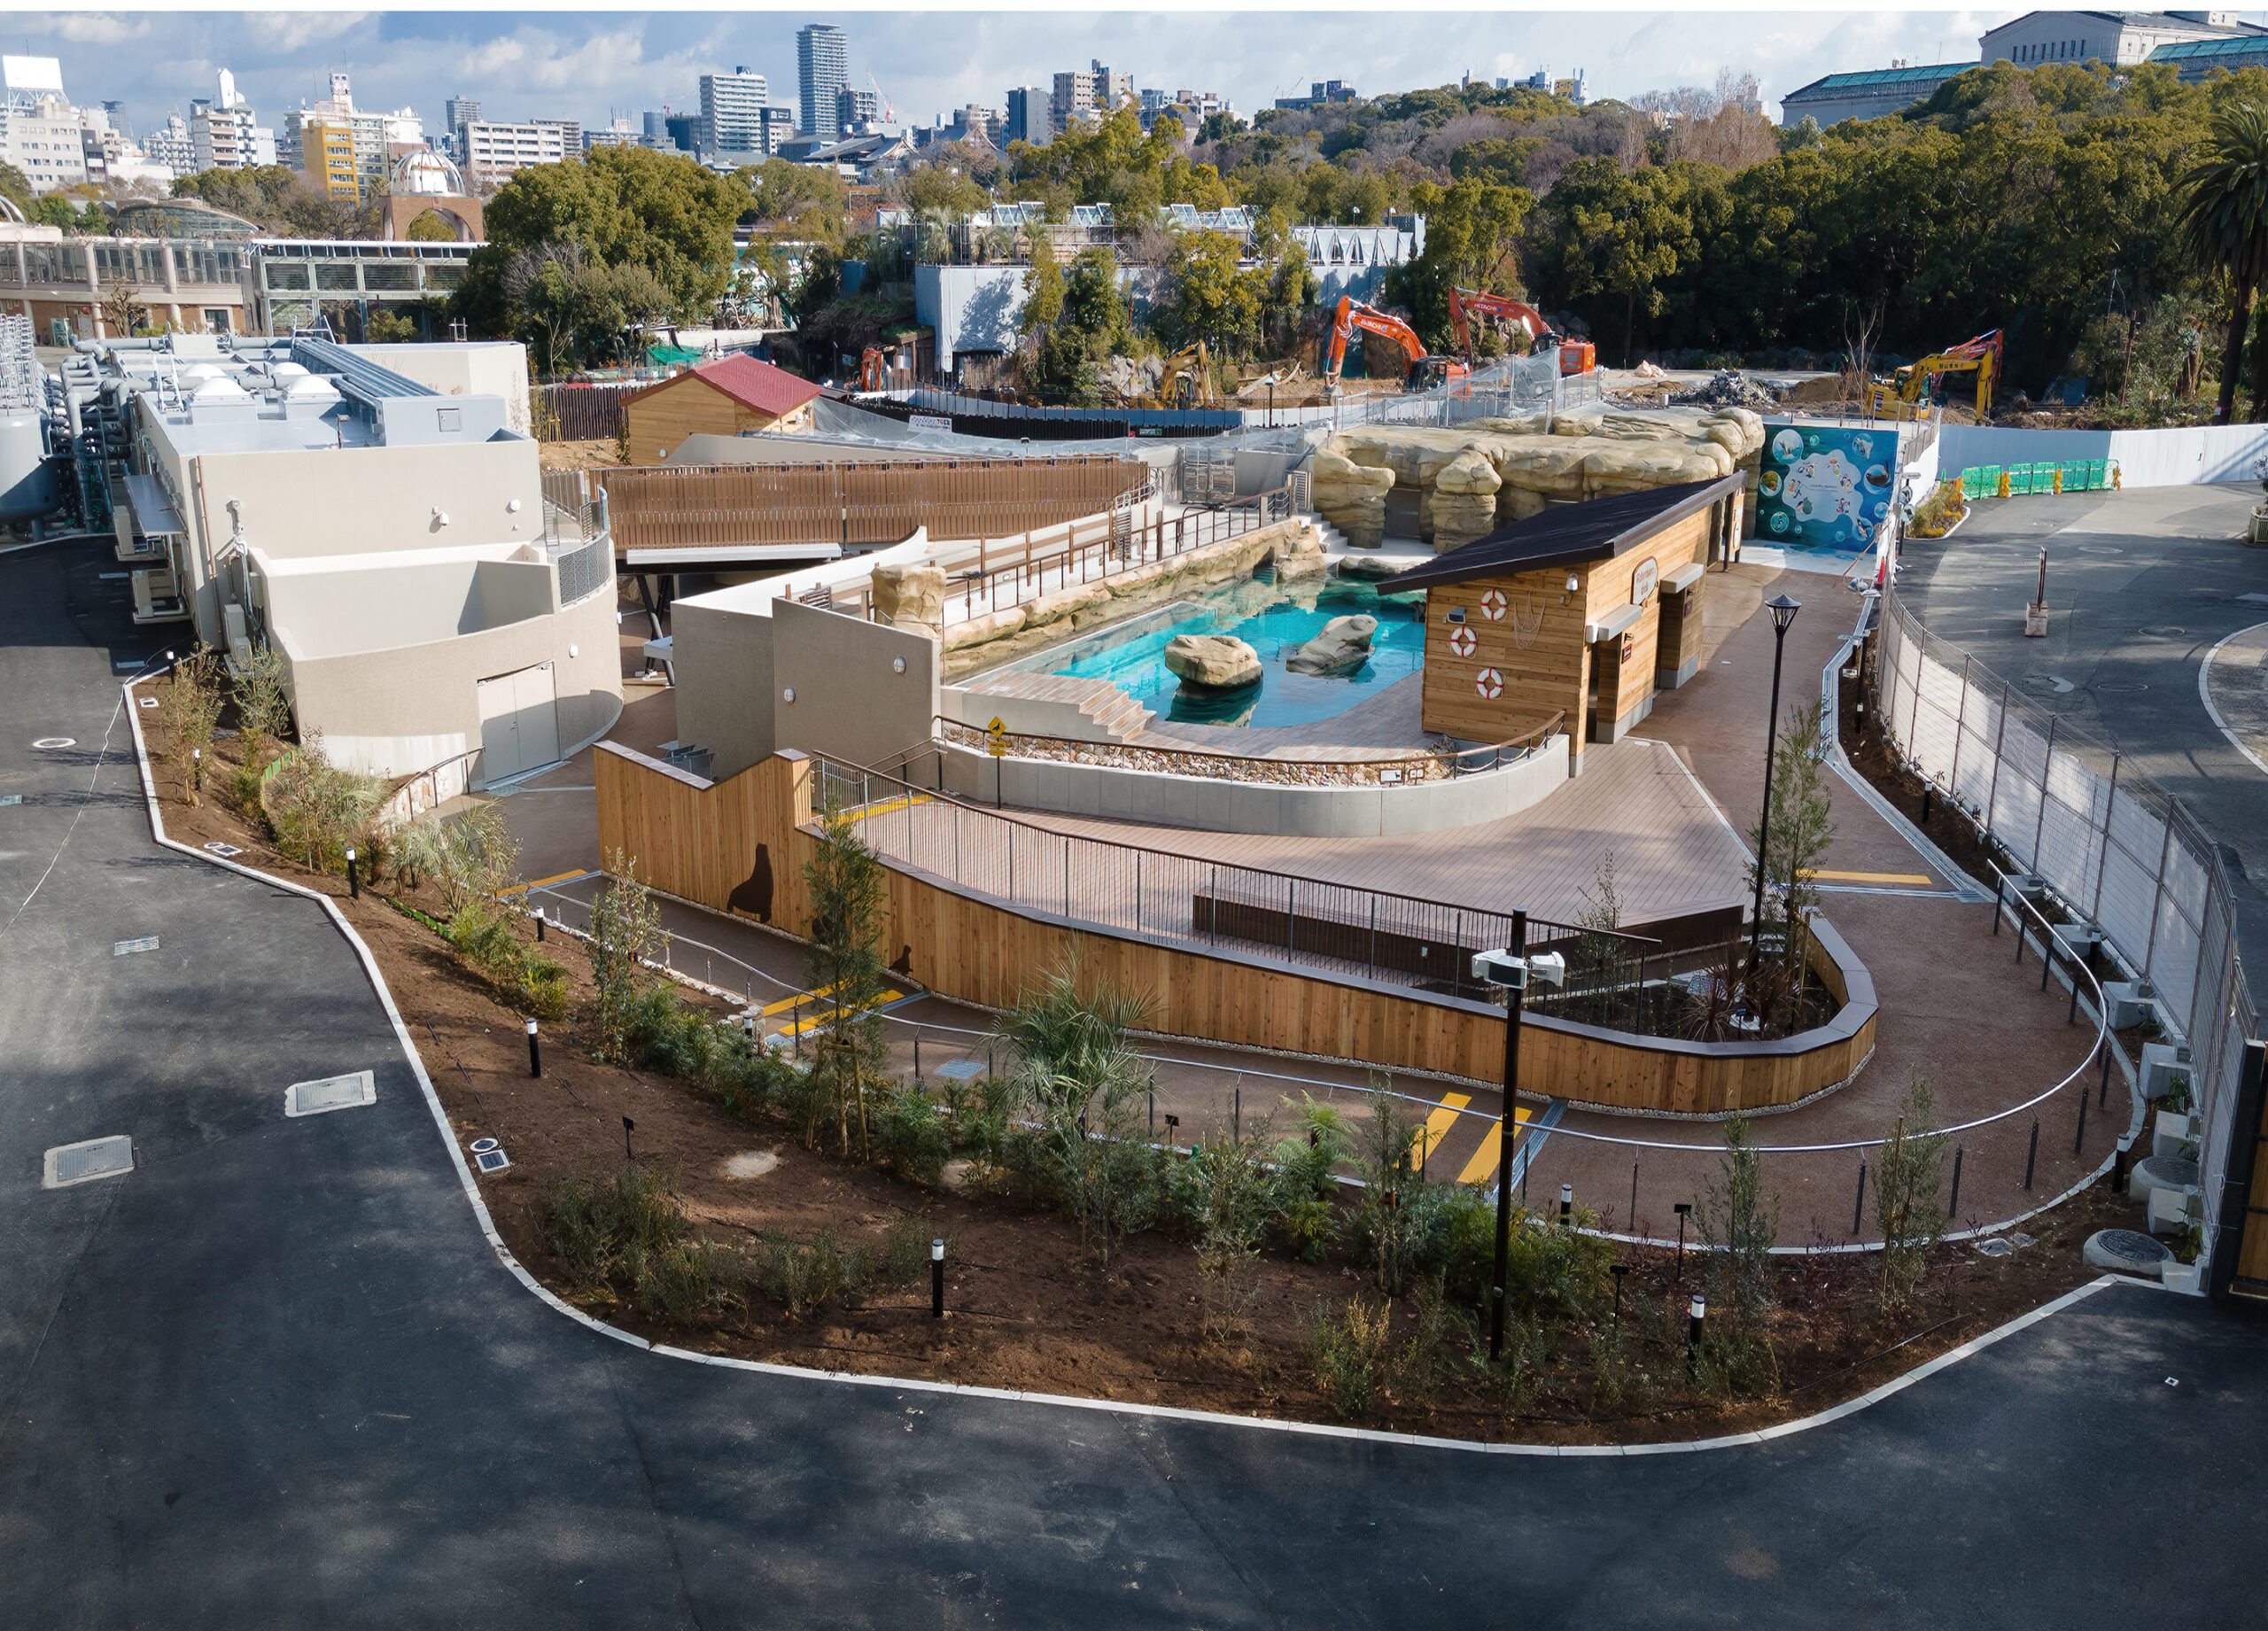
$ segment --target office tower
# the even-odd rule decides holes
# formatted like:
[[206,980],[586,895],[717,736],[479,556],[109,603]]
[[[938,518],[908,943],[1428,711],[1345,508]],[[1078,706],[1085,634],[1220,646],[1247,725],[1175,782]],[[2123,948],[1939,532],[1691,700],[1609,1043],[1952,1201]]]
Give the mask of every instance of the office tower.
[[847,40],[842,29],[832,25],[809,24],[797,31],[797,43],[801,127],[805,134],[831,139],[839,136],[842,129],[838,97],[847,82]]

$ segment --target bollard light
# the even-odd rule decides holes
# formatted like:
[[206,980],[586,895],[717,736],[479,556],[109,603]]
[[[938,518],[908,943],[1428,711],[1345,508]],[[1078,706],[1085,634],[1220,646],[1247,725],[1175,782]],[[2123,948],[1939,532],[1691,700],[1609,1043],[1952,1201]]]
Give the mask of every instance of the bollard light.
[[525,1030],[527,1038],[532,1077],[541,1077],[540,1050],[539,1026],[537,1019],[532,1017],[525,1020]]
[[944,1311],[944,1243],[942,1238],[933,1239],[930,1255],[932,1270],[932,1317],[942,1317]]
[[359,899],[359,886],[356,866],[356,850],[349,846],[345,852],[347,875],[350,889],[350,897]]
[[1689,1363],[1697,1352],[1703,1332],[1706,1307],[1705,1295],[1696,1292],[1691,1297],[1689,1312],[1689,1332],[1688,1335]]
[[1682,1283],[1682,1262],[1687,1221],[1692,1210],[1692,1203],[1689,1202],[1674,1203],[1673,1209],[1678,1219],[1679,1230],[1676,1259],[1676,1279]]
[[1563,1225],[1572,1222],[1572,1200],[1573,1191],[1571,1183],[1563,1183],[1560,1194],[1559,1218]]
[[544,912],[540,905],[532,913],[535,921],[535,938],[540,944],[545,941],[547,922]]

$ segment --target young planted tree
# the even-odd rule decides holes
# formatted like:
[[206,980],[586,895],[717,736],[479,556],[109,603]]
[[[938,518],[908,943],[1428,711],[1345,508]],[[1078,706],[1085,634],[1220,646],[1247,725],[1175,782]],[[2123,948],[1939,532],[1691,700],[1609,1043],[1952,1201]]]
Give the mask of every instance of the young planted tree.
[[1225,1342],[1248,1334],[1251,1310],[1257,1295],[1257,1259],[1266,1230],[1273,1178],[1267,1167],[1267,1127],[1264,1121],[1240,1136],[1217,1126],[1189,1157],[1197,1192],[1198,1257],[1202,1283],[1207,1334]]
[[233,666],[229,687],[237,712],[247,758],[252,757],[261,741],[281,741],[291,730],[291,715],[284,681],[284,664],[280,653],[264,642]]
[[1933,1130],[1933,1091],[1928,1077],[1914,1070],[1890,1133],[1878,1154],[1875,1197],[1876,1223],[1884,1239],[1880,1264],[1881,1296],[1885,1308],[1899,1309],[1910,1301],[1931,1249],[1943,1236],[1946,1216],[1939,1200],[1945,1156],[1944,1138]]
[[867,1094],[882,1080],[884,1059],[883,1022],[874,1011],[884,988],[885,963],[882,947],[889,920],[886,875],[874,853],[860,836],[854,819],[839,804],[830,803],[822,819],[821,838],[815,857],[804,869],[813,916],[806,964],[814,995],[821,1000],[805,1135],[807,1146],[817,1147],[820,1125],[832,1117],[839,1151],[848,1153],[854,1116],[863,1150],[868,1150]]
[[1381,1075],[1373,1077],[1368,1124],[1361,1130],[1357,1161],[1364,1188],[1355,1223],[1359,1239],[1369,1244],[1373,1272],[1379,1288],[1391,1297],[1405,1290],[1421,1248],[1422,1208],[1417,1204],[1425,1184],[1414,1151],[1423,1125],[1404,1111],[1387,1078]]
[[1129,1033],[1148,1012],[1148,998],[1115,987],[1084,981],[1076,958],[1066,955],[1004,1018],[998,1034],[1017,1059],[1017,1089],[1026,1114],[1038,1122],[1037,1152],[1043,1179],[1081,1222],[1084,1241],[1105,1260],[1123,1237],[1150,1222],[1157,1207],[1157,1176],[1137,1107],[1150,1085],[1147,1074],[1130,1045]]
[[1767,913],[1776,907],[1784,929],[1775,975],[1758,977],[1751,1005],[1765,1021],[1794,1024],[1797,1016],[1790,1011],[1801,986],[1808,952],[1807,916],[1819,904],[1814,874],[1835,833],[1823,756],[1821,703],[1816,698],[1797,711],[1782,731],[1773,766],[1770,832],[1753,827],[1749,838],[1756,858],[1748,871],[1751,889],[1761,867]]
[[1778,1196],[1765,1191],[1760,1155],[1750,1141],[1745,1116],[1736,1114],[1725,1124],[1725,1152],[1719,1176],[1706,1184],[1692,1216],[1708,1258],[1708,1359],[1725,1383],[1744,1391],[1767,1391],[1776,1385],[1777,1368],[1766,1323],[1775,1304],[1776,1271],[1769,1253],[1777,1233]]
[[667,941],[651,891],[635,879],[635,862],[617,849],[606,860],[610,882],[593,903],[590,927],[590,959],[597,996],[596,1025],[600,1058],[617,1063],[627,1062],[643,978],[641,966],[663,951]]
[[190,804],[197,804],[209,762],[221,708],[221,696],[216,680],[217,663],[212,652],[202,648],[176,664],[170,676],[158,687],[158,723],[167,734],[171,753],[181,767]]

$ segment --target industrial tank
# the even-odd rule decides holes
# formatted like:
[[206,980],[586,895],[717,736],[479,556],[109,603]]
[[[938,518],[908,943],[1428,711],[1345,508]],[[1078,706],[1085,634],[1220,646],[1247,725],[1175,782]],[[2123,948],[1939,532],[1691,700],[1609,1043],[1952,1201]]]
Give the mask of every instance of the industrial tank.
[[0,523],[19,522],[50,515],[62,508],[65,501],[58,463],[47,457],[41,415],[19,412],[0,415]]

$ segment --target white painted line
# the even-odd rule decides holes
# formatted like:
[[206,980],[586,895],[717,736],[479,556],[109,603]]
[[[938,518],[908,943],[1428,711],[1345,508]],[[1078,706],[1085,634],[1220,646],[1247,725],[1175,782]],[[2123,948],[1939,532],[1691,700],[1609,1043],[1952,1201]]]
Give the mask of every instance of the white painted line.
[[2215,726],[2241,754],[2264,774],[2268,774],[2268,763],[2247,746],[2229,726],[2210,696],[2209,679],[2213,663],[2223,648],[2240,636],[2267,627],[2268,624],[2257,624],[2233,632],[2215,643],[2201,661],[2197,681],[2200,700]]
[[374,1072],[367,1070],[293,1083],[286,1090],[284,1115],[292,1119],[375,1104]]
[[159,944],[159,936],[152,936],[144,937],[113,942],[113,953],[114,957],[156,951]]
[[43,1155],[42,1187],[51,1191],[130,1173],[135,1164],[130,1136],[115,1135],[50,1148]]
[[31,745],[35,750],[60,750],[75,745],[75,739],[63,736],[51,736],[35,740]]
[[1697,1453],[1760,1443],[1843,1419],[2113,1285],[2136,1284],[2109,1274],[1841,1405],[1813,1417],[1750,1433],[1669,1444],[1573,1446],[1485,1442],[920,1379],[859,1375],[704,1355],[649,1340],[606,1324],[563,1301],[520,1263],[501,1239],[448,1123],[447,1116],[369,946],[327,896],[233,861],[206,857],[166,835],[136,711],[129,711],[152,835],[160,845],[317,902],[355,951],[396,1035],[398,1045],[420,1086],[481,1231],[502,1265],[540,1302],[601,1336],[664,1356],[742,1372],[931,1394],[985,1398],[1080,1410],[1405,1447],[1521,1456],[1579,1457]]

